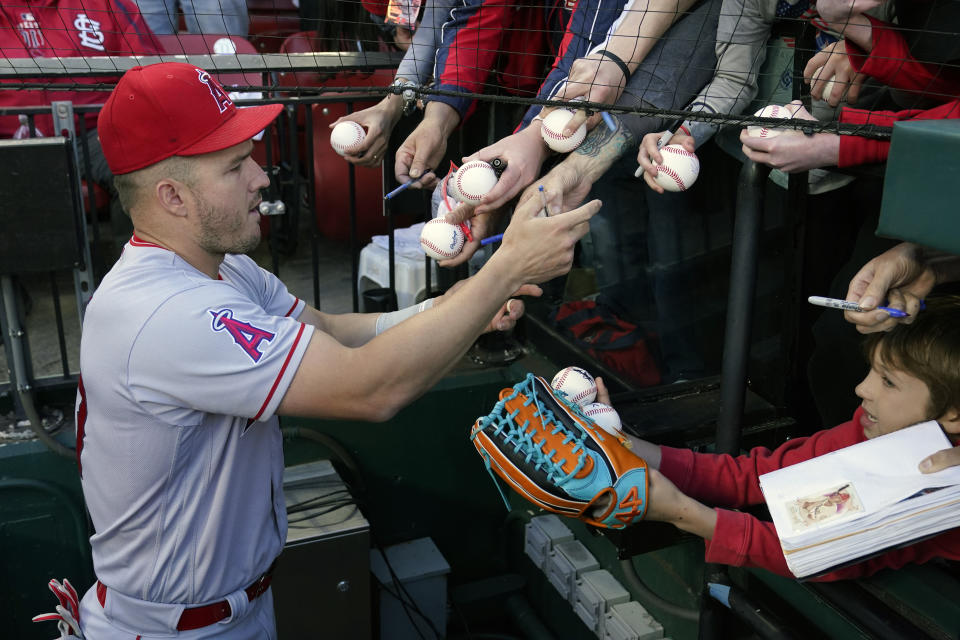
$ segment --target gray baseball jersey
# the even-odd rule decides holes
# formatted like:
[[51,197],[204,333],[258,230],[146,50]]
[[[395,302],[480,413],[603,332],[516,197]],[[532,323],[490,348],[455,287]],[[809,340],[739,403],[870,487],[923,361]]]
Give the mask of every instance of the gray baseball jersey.
[[[147,609],[164,614],[163,603],[202,604],[216,601],[249,585],[268,568],[285,544],[287,524],[282,487],[282,441],[275,412],[296,372],[314,329],[295,320],[305,306],[281,282],[246,256],[228,255],[220,267],[220,280],[211,280],[172,252],[134,237],[95,293],[85,316],[80,356],[81,382],[77,403],[78,453],[84,496],[97,532],[91,538],[95,572],[100,581],[129,604],[143,602],[142,621]],[[130,612],[116,611],[118,617],[137,614],[135,605]]]

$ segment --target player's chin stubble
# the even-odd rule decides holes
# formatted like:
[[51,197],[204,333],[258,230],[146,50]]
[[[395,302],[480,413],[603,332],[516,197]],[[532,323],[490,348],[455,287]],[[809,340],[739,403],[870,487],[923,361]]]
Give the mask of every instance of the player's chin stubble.
[[201,247],[207,252],[224,254],[228,253],[241,254],[248,253],[258,246],[260,239],[259,219],[252,224],[248,211],[240,212],[233,212],[213,206],[202,197],[198,197],[200,227],[198,240]]

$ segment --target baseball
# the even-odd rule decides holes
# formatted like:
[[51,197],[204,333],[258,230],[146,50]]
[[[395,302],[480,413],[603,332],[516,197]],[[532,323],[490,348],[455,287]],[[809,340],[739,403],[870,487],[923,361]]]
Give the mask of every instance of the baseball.
[[[755,113],[755,117],[775,118],[790,119],[792,115],[789,110],[784,107],[779,105],[768,105]],[[748,135],[752,137],[769,138],[779,135],[784,131],[779,129],[770,127],[763,125],[752,125],[747,127]]]
[[696,180],[699,174],[700,165],[698,157],[681,146],[668,144],[659,150],[663,160],[662,164],[655,164],[658,168],[658,172],[654,181],[666,191],[675,192],[681,192],[690,188]]
[[461,202],[476,205],[496,185],[498,178],[491,165],[483,160],[474,160],[464,164],[458,169],[451,182],[453,186],[451,190],[454,196]]
[[[830,99],[835,83],[835,76],[831,76],[827,81],[824,87],[821,99],[826,102]],[[820,75],[824,68],[821,66],[813,73],[812,82],[818,80]]]
[[463,248],[465,240],[464,233],[459,225],[450,224],[439,218],[435,218],[424,224],[420,237],[420,244],[425,253],[436,260],[450,259],[459,255]]
[[569,109],[556,109],[548,114],[542,121],[541,128],[541,134],[548,147],[555,151],[562,153],[573,151],[582,143],[586,135],[586,124],[582,123],[578,129],[568,137],[563,135],[564,128],[576,112]]
[[622,423],[619,415],[613,407],[599,402],[592,402],[583,407],[584,414],[590,418],[600,427],[609,434],[616,436],[620,436],[622,429]]
[[582,406],[592,403],[596,399],[597,389],[596,382],[590,373],[579,367],[571,366],[563,369],[556,374],[551,382],[551,387],[564,393],[570,402]]
[[330,136],[330,142],[332,147],[339,155],[343,155],[350,149],[361,143],[365,138],[366,133],[363,127],[358,123],[351,121],[345,121],[336,125],[332,130]]

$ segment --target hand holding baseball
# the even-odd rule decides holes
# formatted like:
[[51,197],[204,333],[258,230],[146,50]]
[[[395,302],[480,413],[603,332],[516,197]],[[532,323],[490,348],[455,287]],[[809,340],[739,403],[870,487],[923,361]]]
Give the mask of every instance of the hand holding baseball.
[[[553,97],[558,100],[569,100],[580,98],[594,103],[615,105],[626,85],[626,80],[620,67],[612,60],[600,54],[593,54],[586,57],[575,60],[571,66],[567,79]],[[601,117],[598,112],[588,117],[585,110],[579,109],[566,125],[565,135],[570,136],[584,123],[587,130],[592,130],[600,121]],[[547,109],[544,109],[544,118],[547,114]]]
[[[664,193],[665,189],[657,180],[658,166],[664,162],[664,158],[657,144],[663,132],[644,135],[638,150],[637,161],[643,171],[643,179],[649,187],[658,193]],[[695,153],[695,141],[693,137],[688,135],[682,130],[678,130],[670,139],[670,145],[676,145],[690,153]]]
[[463,159],[464,163],[474,160],[482,160],[489,162],[495,158],[499,158],[507,163],[507,168],[500,176],[497,184],[480,202],[476,209],[477,214],[487,213],[502,206],[535,180],[547,155],[547,149],[540,134],[539,123],[533,123],[524,129],[500,140]]
[[[839,136],[831,133],[818,133],[808,136],[797,130],[788,130],[778,136],[765,138],[751,136],[745,128],[740,135],[743,153],[750,159],[756,162],[763,163],[787,173],[796,172],[827,166],[836,166],[839,156]],[[793,117],[798,119],[817,120],[804,109],[798,100],[786,106],[794,111]]]
[[[834,107],[843,101],[849,104],[855,104],[866,76],[854,70],[846,53],[846,45],[844,39],[827,45],[809,60],[803,71],[804,80],[811,86],[811,97],[824,100]],[[833,82],[832,91],[827,91],[828,82],[831,78]]]
[[379,166],[382,162],[387,149],[390,135],[402,111],[395,109],[391,103],[386,98],[378,104],[363,110],[343,116],[330,125],[331,129],[343,122],[348,121],[356,122],[366,129],[365,139],[342,156],[347,161],[360,166],[371,167]]

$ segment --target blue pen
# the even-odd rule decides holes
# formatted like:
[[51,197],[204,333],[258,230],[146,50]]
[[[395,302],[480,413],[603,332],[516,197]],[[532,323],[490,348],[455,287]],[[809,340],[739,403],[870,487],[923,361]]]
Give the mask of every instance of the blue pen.
[[496,234],[492,236],[482,239],[480,243],[482,247],[483,246],[502,240],[504,234]]
[[601,112],[601,116],[610,131],[613,132],[617,130],[617,126],[611,115],[607,111]]
[[384,200],[390,199],[401,192],[408,188],[413,184],[418,181],[423,179],[427,174],[432,173],[429,171],[419,178],[417,179],[411,179],[401,185],[384,196]]
[[[815,305],[824,307],[861,312],[865,311],[858,303],[849,301],[823,297],[819,296],[809,296],[808,302]],[[875,309],[885,311],[893,318],[904,318],[910,315],[904,311],[886,306],[879,306]],[[925,309],[925,304],[921,300],[919,309]]]

